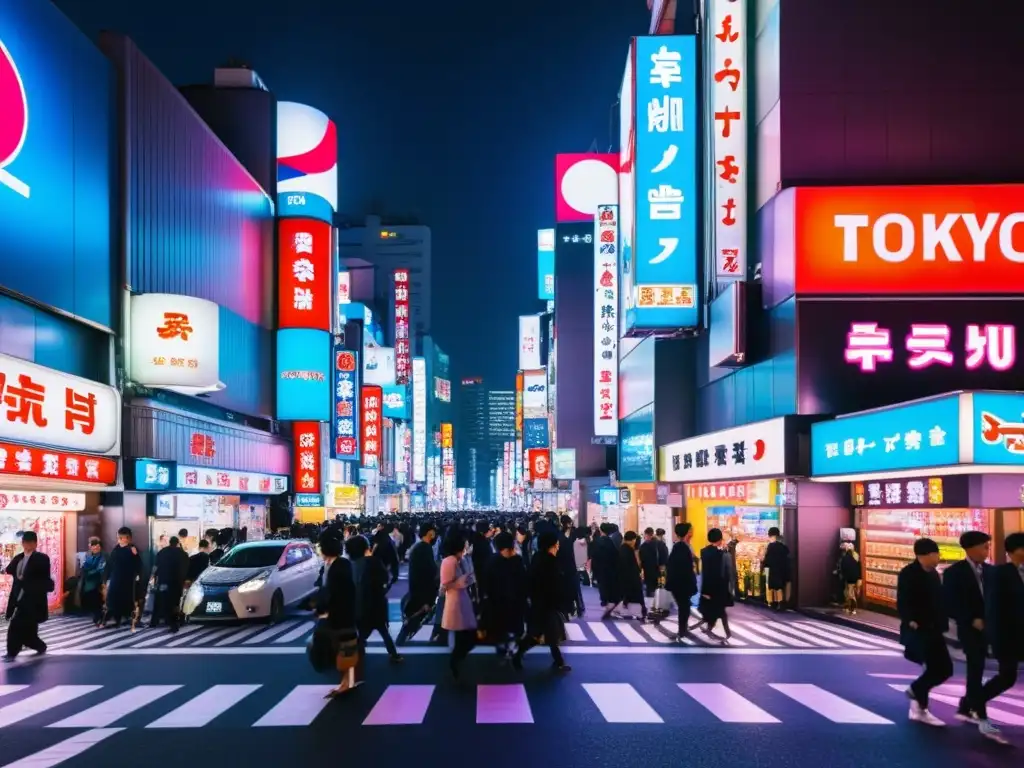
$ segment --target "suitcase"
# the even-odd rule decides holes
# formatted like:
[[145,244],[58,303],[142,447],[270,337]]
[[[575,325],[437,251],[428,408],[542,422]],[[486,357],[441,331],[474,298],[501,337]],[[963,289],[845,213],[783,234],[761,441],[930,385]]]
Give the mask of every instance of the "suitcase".
[[651,623],[657,623],[666,618],[670,615],[672,603],[672,597],[668,590],[659,587],[655,592],[651,605],[648,606],[647,621]]

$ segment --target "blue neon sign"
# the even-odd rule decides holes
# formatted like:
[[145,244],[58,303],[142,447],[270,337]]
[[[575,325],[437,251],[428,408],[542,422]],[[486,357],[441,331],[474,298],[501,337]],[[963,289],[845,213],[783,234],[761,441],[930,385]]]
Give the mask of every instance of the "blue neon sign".
[[974,392],[973,396],[973,459],[975,464],[1002,465],[1024,465],[1024,393]]
[[348,461],[360,461],[359,438],[359,398],[361,369],[359,352],[336,348],[334,371],[334,411],[333,416],[334,436],[331,447],[332,456],[338,459]]
[[910,470],[959,464],[960,420],[960,399],[957,394],[941,398],[812,424],[811,455],[812,475],[819,476]]
[[282,329],[277,332],[277,418],[287,421],[329,421],[331,412],[331,335],[325,331],[309,329]]
[[385,418],[405,420],[409,419],[408,402],[408,389],[406,385],[392,384],[382,386],[383,400],[382,413]]
[[538,283],[538,298],[542,300],[554,300],[555,296],[554,289],[555,265],[554,229],[538,230],[538,252],[537,261]]
[[636,38],[635,171],[635,236],[631,256],[634,295],[626,326],[642,329],[670,329],[698,326],[698,222],[699,196],[697,166],[700,125],[697,90],[698,51],[694,35],[641,37]]

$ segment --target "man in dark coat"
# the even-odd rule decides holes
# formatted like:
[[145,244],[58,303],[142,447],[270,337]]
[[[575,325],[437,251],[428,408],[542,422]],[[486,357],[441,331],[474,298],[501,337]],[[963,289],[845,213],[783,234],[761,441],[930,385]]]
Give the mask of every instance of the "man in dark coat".
[[438,534],[433,523],[426,522],[421,524],[419,531],[419,541],[408,550],[408,591],[403,600],[403,613],[405,620],[396,640],[398,645],[404,644],[408,637],[419,629],[423,620],[434,606],[437,599],[439,588],[439,575],[437,563],[434,557],[433,544]]
[[989,556],[991,536],[981,531],[968,531],[961,536],[959,541],[966,554],[966,558],[948,567],[942,577],[946,609],[949,616],[955,623],[958,638],[966,658],[966,695],[960,699],[956,717],[961,720],[968,721],[987,718],[981,694],[988,642],[985,632],[985,607],[984,586],[989,577],[990,566],[986,561]]
[[113,619],[117,627],[126,619],[131,620],[136,600],[136,593],[142,572],[142,560],[137,548],[132,544],[132,530],[126,527],[118,529],[118,546],[113,549],[107,561],[107,573],[108,585],[106,601],[107,611],[104,627],[108,619]]
[[653,528],[649,527],[643,531],[643,541],[639,548],[639,558],[643,573],[643,579],[646,597],[653,598],[658,587],[661,575],[661,569],[665,564],[662,560],[661,551],[655,538],[655,532]]
[[623,538],[623,543],[618,552],[618,565],[617,570],[623,607],[627,608],[632,604],[639,604],[641,609],[641,619],[646,618],[647,610],[644,595],[640,564],[636,549],[639,536],[633,531],[627,531]]
[[559,645],[564,635],[564,624],[561,613],[565,598],[562,592],[564,582],[560,577],[560,570],[557,558],[559,543],[557,531],[547,527],[537,537],[538,549],[528,575],[528,589],[530,600],[527,632],[512,659],[513,666],[517,669],[522,669],[522,659],[526,652],[540,643],[542,636],[548,645],[553,661],[553,670],[564,673],[571,671],[571,667],[565,664]]
[[702,579],[700,593],[699,610],[705,625],[704,632],[710,635],[719,621],[722,622],[726,637],[721,644],[726,644],[731,636],[728,621],[727,608],[734,604],[733,595],[735,581],[731,558],[724,546],[723,532],[717,528],[711,528],[707,537],[709,544],[701,550],[700,554]]
[[[345,549],[351,563],[352,578],[355,585],[356,613],[356,626],[358,630],[360,653],[364,654],[369,636],[375,631],[380,635],[392,662],[400,662],[404,659],[398,652],[388,628],[389,610],[387,595],[389,580],[388,572],[378,558],[375,551],[367,556],[369,548],[363,537],[354,537],[345,542]],[[392,550],[392,544],[388,541],[380,545]]]
[[697,582],[693,552],[690,543],[693,536],[692,524],[688,523],[680,523],[675,526],[675,542],[668,558],[666,578],[666,587],[672,595],[678,609],[679,630],[674,639],[680,643],[687,632],[692,596],[697,593]]
[[[985,684],[981,693],[982,706],[1013,687],[1018,678],[1020,664],[1024,657],[1024,533],[1017,532],[1007,536],[1004,547],[1008,562],[992,568],[986,583],[987,607],[985,624],[992,647],[992,654],[998,663],[998,673]],[[980,721],[979,727],[981,734],[1000,743],[1007,743],[988,719]]]
[[494,639],[498,653],[503,655],[508,652],[509,639],[517,639],[522,636],[527,607],[528,594],[527,573],[521,556],[515,554],[514,539],[511,533],[503,532],[493,537],[497,554],[490,562],[481,584],[486,600],[485,626]]
[[915,560],[901,570],[897,579],[897,610],[901,620],[900,641],[905,647],[904,656],[910,661],[923,665],[923,672],[907,689],[906,693],[911,702],[908,719],[935,727],[945,726],[944,722],[929,712],[929,692],[949,679],[954,670],[944,635],[949,627],[944,601],[941,580],[936,570],[940,558],[938,545],[932,539],[922,538],[914,542]]
[[13,661],[25,646],[41,654],[45,653],[47,646],[38,636],[39,624],[46,621],[48,617],[47,594],[54,591],[55,585],[50,574],[50,558],[37,550],[37,534],[33,531],[25,531],[22,535],[22,552],[12,559],[5,571],[13,580],[5,615],[9,623],[4,661]]
[[571,536],[573,525],[572,517],[565,515],[560,518],[561,526],[559,533],[559,550],[557,555],[561,577],[563,581],[563,594],[566,601],[563,611],[570,616],[584,616],[585,608],[583,602],[582,587],[576,567]]
[[164,620],[172,632],[178,632],[181,599],[190,565],[189,557],[182,548],[178,536],[171,536],[168,545],[157,554],[154,578],[156,589],[150,627],[155,628]]
[[202,539],[198,544],[198,551],[189,558],[189,564],[185,586],[186,588],[196,581],[199,577],[210,565],[210,558],[209,549],[210,545],[208,540]]

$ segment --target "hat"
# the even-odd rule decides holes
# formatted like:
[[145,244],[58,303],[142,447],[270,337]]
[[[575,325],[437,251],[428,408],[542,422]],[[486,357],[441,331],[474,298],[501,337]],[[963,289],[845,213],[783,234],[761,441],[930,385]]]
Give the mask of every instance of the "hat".
[[962,548],[966,550],[989,542],[992,538],[989,534],[979,531],[967,531],[960,536],[959,543]]
[[939,548],[935,541],[929,538],[920,538],[914,542],[913,549],[915,556],[920,556],[938,553],[939,552]]

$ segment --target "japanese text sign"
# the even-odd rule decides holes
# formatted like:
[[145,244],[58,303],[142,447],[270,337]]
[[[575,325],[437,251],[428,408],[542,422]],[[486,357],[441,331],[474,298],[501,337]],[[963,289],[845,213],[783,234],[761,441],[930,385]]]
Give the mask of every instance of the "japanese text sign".
[[189,449],[192,456],[212,459],[216,457],[216,442],[214,436],[200,432],[192,432],[190,436]]
[[925,302],[890,299],[829,301],[823,300],[797,300],[797,343],[800,381],[799,410],[806,413],[853,412],[958,390],[1016,390],[1024,379],[1024,355],[1019,355],[1021,317],[1016,300],[991,298],[974,300],[936,299]]
[[0,353],[0,438],[94,453],[112,454],[119,453],[121,404],[120,394],[114,389],[86,379],[69,375]]
[[[233,493],[271,495],[285,493],[288,489],[288,477],[284,476],[182,465],[178,465],[175,470],[176,482],[175,491],[179,491],[213,494],[218,493]],[[299,454],[299,450],[296,446],[296,458]],[[177,514],[181,516],[180,507]]]
[[278,274],[279,296],[279,328],[302,328],[329,331],[335,311],[331,296],[332,244],[332,227],[329,223],[303,218],[280,218],[278,222],[279,269]]
[[812,424],[811,467],[813,476],[851,474],[884,471],[897,471],[959,464],[960,407],[959,396],[947,397],[864,413]]
[[453,437],[453,425],[450,423],[441,423],[441,448],[451,448],[454,446]]
[[85,509],[86,503],[86,496],[82,493],[47,493],[38,491],[0,490],[0,513],[14,510],[21,511],[59,512],[64,511],[81,511]]
[[321,458],[320,423],[311,421],[300,421],[293,424],[295,468],[295,493],[321,494]]
[[747,18],[746,3],[733,0],[712,0],[711,23],[712,66],[708,70],[708,88],[712,94],[714,133],[713,141],[715,188],[714,193],[716,276],[719,280],[742,279],[746,276],[747,181],[747,75],[746,58],[747,44]]
[[213,302],[193,297],[168,294],[143,294],[130,297],[130,380],[144,386],[180,390],[187,394],[214,391],[223,386],[219,382],[219,306]]
[[[697,48],[694,36],[639,37],[636,41],[635,237],[633,248],[634,320],[629,326],[639,329],[669,329],[697,326],[697,230],[699,205],[697,177],[697,143],[701,130],[697,96]],[[725,120],[719,128],[728,136],[732,126]]]
[[519,353],[518,362],[521,370],[542,368],[541,355],[541,324],[539,315],[526,315],[519,317]]
[[711,501],[741,502],[760,505],[774,505],[776,501],[776,482],[771,480],[757,480],[742,482],[697,483],[685,485],[685,495],[688,500]]
[[355,461],[360,460],[358,426],[360,422],[358,406],[359,378],[359,352],[336,349],[335,354],[334,412],[333,417],[334,431],[333,452],[335,457],[342,460]]
[[362,404],[361,415],[362,466],[372,468],[379,467],[383,452],[383,427],[382,420],[383,392],[381,386],[362,386],[361,391]]
[[682,440],[661,447],[658,464],[659,482],[700,482],[761,477],[783,476],[786,472],[786,419],[781,417]]
[[619,298],[618,261],[619,234],[618,205],[599,205],[595,224],[594,265],[594,309],[593,346],[594,350],[593,419],[594,436],[615,437],[618,433],[618,380]]
[[20,445],[0,441],[0,474],[92,483],[99,485],[114,485],[117,481],[117,460],[108,458],[56,451]]
[[351,303],[351,274],[347,271],[340,271],[337,277],[338,281],[337,296],[339,306]]
[[1000,294],[1017,292],[1024,283],[1024,194],[1024,185],[1001,185],[822,188],[800,188],[796,189],[794,247],[796,293],[801,294],[893,294],[916,295],[945,294]]
[[969,505],[969,485],[967,476],[948,477],[888,478],[884,480],[851,483],[851,502],[854,507],[910,508],[951,507],[963,507]]
[[537,258],[538,280],[538,298],[542,300],[554,300],[555,296],[554,282],[555,278],[555,248],[554,241],[555,229],[540,229],[538,233],[538,254]]
[[447,403],[451,401],[451,384],[450,380],[434,376],[434,396],[437,401]]
[[394,284],[395,344],[395,382],[399,384],[407,384],[411,373],[410,367],[412,356],[410,329],[410,280],[408,270],[398,269],[393,272]]

